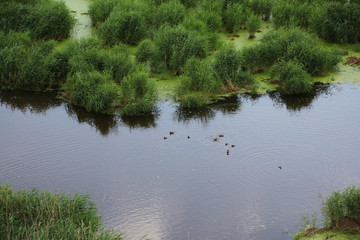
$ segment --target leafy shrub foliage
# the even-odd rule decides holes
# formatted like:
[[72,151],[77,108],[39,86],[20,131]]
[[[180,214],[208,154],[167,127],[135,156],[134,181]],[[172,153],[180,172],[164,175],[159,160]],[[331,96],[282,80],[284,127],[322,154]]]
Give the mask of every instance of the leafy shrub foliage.
[[142,40],[146,33],[146,21],[144,16],[139,12],[128,12],[116,11],[115,12],[116,8],[110,15],[107,19],[100,27],[100,36],[104,39],[106,44],[112,46],[120,42],[133,45],[137,44]]
[[5,85],[16,88],[39,89],[43,89],[49,85],[54,76],[51,70],[51,65],[52,61],[51,54],[53,51],[55,46],[54,42],[45,42],[41,41],[33,43],[28,34],[18,33],[11,33],[7,35],[1,32],[0,37],[0,82]]
[[137,49],[135,56],[137,61],[142,63],[148,61],[154,54],[154,45],[152,41],[148,39],[146,39],[141,42],[140,43]]
[[79,72],[71,76],[68,80],[65,86],[65,89],[70,92],[70,99],[74,101],[78,105],[83,106],[89,111],[95,112],[99,112],[107,110],[114,99],[116,94],[115,86],[109,75],[102,74],[98,72],[94,71],[83,73]]
[[293,95],[300,94],[304,94],[309,93],[312,89],[312,79],[310,75],[304,70],[302,68],[301,64],[295,61],[289,61],[287,62],[283,61],[272,68],[273,75],[278,75],[279,79],[280,90],[284,93]]
[[298,29],[271,31],[264,35],[260,44],[242,50],[242,65],[243,67],[252,71],[256,71],[265,67],[270,66],[282,60],[288,61],[293,60],[297,60],[303,67],[305,71],[312,75],[321,75],[329,72],[333,70],[341,59],[339,55],[334,52],[327,51],[322,49],[319,42],[315,37],[304,32]]
[[151,112],[155,106],[157,99],[157,93],[155,87],[154,82],[148,78],[147,74],[143,72],[138,70],[138,71],[124,79],[121,86],[121,93],[122,91],[121,97],[124,107],[120,113],[124,116],[136,116]]
[[305,1],[295,0],[289,0],[291,1],[283,0],[276,1],[272,12],[274,25],[278,28],[282,26],[287,27],[292,27],[296,26],[304,28],[309,28],[310,22],[315,4],[310,3]]
[[332,42],[343,43],[353,43],[360,42],[360,4],[343,4],[334,2],[330,2],[318,8],[313,17],[311,25],[313,30],[321,37],[328,41]]
[[179,71],[185,64],[187,59],[194,57],[203,58],[207,56],[208,48],[208,42],[207,37],[195,32],[189,31],[184,28],[185,27],[179,26],[173,28],[168,25],[163,25],[156,34],[154,39],[155,49],[155,53],[152,59],[152,65],[156,65],[163,64],[167,69],[171,69]]
[[7,33],[11,31],[29,31],[32,38],[37,39],[50,39],[61,40],[69,36],[71,28],[72,28],[75,22],[64,2],[60,2],[48,0],[32,4],[21,3],[13,1],[6,1],[0,4],[0,30],[1,30]]
[[328,227],[338,227],[342,223],[346,223],[349,221],[353,221],[359,224],[360,220],[360,189],[355,186],[350,186],[341,191],[333,191],[322,203],[322,214],[324,217],[324,224]]
[[112,11],[116,5],[119,1],[117,0],[92,0],[92,1],[89,6],[89,14],[91,18],[92,22],[95,26],[97,26],[102,23],[106,21],[106,20],[110,15]]
[[261,22],[260,21],[259,17],[253,14],[250,14],[246,22],[247,30],[249,34],[249,38],[253,38],[255,37],[255,33],[260,27]]
[[161,25],[166,23],[172,26],[176,26],[182,22],[185,16],[185,8],[179,1],[175,0],[170,0],[170,1],[162,3],[157,9],[155,15],[155,25],[157,26],[161,26]]
[[56,194],[48,192],[40,192],[36,189],[30,190],[15,191],[10,185],[0,185],[0,234],[3,239],[95,239],[116,239],[118,240],[122,239],[121,234],[114,234],[110,231],[105,231],[101,223],[101,218],[98,214],[98,210],[94,203],[89,196],[77,194],[73,196],[66,194]]

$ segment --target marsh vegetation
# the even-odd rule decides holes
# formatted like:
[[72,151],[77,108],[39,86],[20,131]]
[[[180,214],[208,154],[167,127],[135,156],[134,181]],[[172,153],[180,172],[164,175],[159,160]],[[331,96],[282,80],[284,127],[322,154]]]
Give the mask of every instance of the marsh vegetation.
[[[340,43],[356,43],[351,49],[355,49],[360,40],[359,29],[360,23],[357,17],[360,13],[359,1],[328,1],[238,0],[166,1],[144,0],[92,0],[89,6],[89,14],[95,29],[96,37],[60,42],[68,37],[75,20],[64,3],[51,0],[35,0],[29,1],[11,0],[1,3],[0,17],[1,59],[0,80],[3,87],[42,90],[48,88],[62,88],[63,97],[94,112],[117,112],[124,115],[137,115],[153,111],[160,92],[155,90],[163,77],[157,76],[176,76],[180,83],[172,92],[173,98],[189,108],[202,106],[217,100],[221,96],[242,91],[260,93],[267,90],[268,81],[277,86],[279,91],[288,94],[305,94],[310,91],[314,82],[313,76],[325,76],[335,71],[342,58],[343,51],[334,51],[324,48],[324,41]],[[233,44],[234,40],[244,33],[245,28],[250,38],[241,45]],[[135,96],[134,92],[136,88],[141,88],[148,93]],[[265,72],[268,78],[256,77],[258,72]],[[136,81],[138,73],[147,81]],[[267,29],[264,34],[255,34],[260,31]]]

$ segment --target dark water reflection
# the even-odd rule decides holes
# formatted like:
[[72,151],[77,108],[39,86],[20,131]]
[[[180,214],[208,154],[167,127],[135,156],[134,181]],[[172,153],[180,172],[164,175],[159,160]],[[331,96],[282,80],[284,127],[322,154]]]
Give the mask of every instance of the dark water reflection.
[[[166,102],[159,104],[159,113],[142,118],[128,119],[112,116],[91,114],[56,98],[56,94],[31,93],[0,91],[0,182],[8,182],[16,188],[30,188],[37,187],[43,190],[90,194],[99,206],[107,226],[124,232],[127,239],[139,239],[146,234],[149,239],[199,240],[206,239],[275,240],[289,239],[289,233],[295,232],[303,216],[318,211],[321,203],[318,194],[327,195],[334,189],[360,183],[360,137],[360,85],[345,85],[334,86],[319,85],[313,94],[293,99],[275,92],[263,96],[241,95],[199,111],[187,111],[179,108],[177,104]],[[226,154],[228,148],[231,154]]]

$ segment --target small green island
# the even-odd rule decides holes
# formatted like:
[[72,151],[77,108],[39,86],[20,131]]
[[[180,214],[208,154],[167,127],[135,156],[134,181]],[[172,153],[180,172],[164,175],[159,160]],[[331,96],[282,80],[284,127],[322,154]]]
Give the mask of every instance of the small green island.
[[[168,100],[178,102],[184,109],[199,109],[235,94],[243,93],[256,94],[278,91],[286,95],[297,96],[309,94],[313,91],[315,83],[328,84],[350,81],[360,81],[360,0],[89,0],[89,11],[81,13],[91,19],[91,36],[77,39],[70,36],[77,23],[74,14],[64,2],[55,0],[5,0],[0,3],[0,88],[19,89],[29,91],[57,91],[59,97],[92,112],[125,116],[139,116],[156,111],[157,102]],[[72,196],[32,190],[15,191],[10,185],[0,185],[0,239],[122,239],[122,235],[106,230],[102,224],[97,208],[88,196],[80,195]],[[323,203],[324,227],[309,226],[294,236],[293,240],[360,239],[360,189],[353,186],[341,191],[334,191]]]

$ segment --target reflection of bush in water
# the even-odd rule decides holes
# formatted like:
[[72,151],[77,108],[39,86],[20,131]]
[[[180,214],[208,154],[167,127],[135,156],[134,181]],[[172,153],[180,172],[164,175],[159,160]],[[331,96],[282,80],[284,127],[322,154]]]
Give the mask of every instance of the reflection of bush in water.
[[305,108],[306,109],[310,109],[311,107],[312,102],[318,98],[319,97],[325,95],[330,95],[332,92],[336,87],[336,85],[332,85],[319,83],[316,83],[312,90],[309,94],[299,95],[294,96],[288,95],[281,93],[278,91],[269,92],[268,94],[275,104],[276,105],[281,107],[285,105],[288,110],[291,111],[300,111]]
[[153,128],[157,126],[156,121],[159,115],[155,113],[155,114],[154,114],[151,113],[140,116],[128,117],[122,116],[124,117],[121,117],[122,122],[131,129],[140,128]]
[[45,114],[47,110],[60,106],[62,102],[60,99],[56,98],[56,94],[54,93],[32,92],[16,90],[0,90],[0,105],[5,105],[5,107],[10,107],[13,111],[17,109],[24,113],[28,111],[32,113],[41,114]]
[[203,123],[207,123],[210,120],[214,119],[216,115],[216,112],[219,111],[223,113],[224,114],[230,114],[235,112],[239,110],[241,105],[241,103],[240,99],[238,95],[234,95],[232,96],[226,98],[226,99],[218,101],[215,103],[199,109],[194,110],[192,109],[186,109],[179,106],[177,110],[175,111],[174,115],[174,119],[175,119],[180,122],[188,122],[192,120],[197,120]]
[[118,119],[120,118],[114,115],[110,115],[95,113],[87,112],[84,108],[76,106],[71,104],[67,104],[66,109],[67,112],[69,116],[70,117],[77,120],[80,123],[86,123],[95,128],[103,135],[105,136],[109,134],[110,133],[115,133],[117,132],[118,124]]

